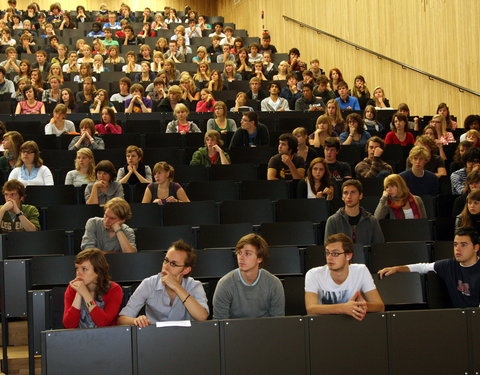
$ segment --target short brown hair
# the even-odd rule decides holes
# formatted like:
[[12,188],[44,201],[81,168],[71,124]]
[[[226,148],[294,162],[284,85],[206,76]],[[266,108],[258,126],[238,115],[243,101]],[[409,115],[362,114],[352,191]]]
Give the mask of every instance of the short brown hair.
[[256,254],[258,258],[262,259],[262,261],[259,265],[261,269],[269,255],[269,248],[268,244],[263,237],[259,235],[254,233],[250,233],[242,237],[237,243],[235,249],[237,253],[240,250],[246,245],[250,245],[256,248]]
[[216,142],[219,146],[223,146],[224,143],[219,132],[215,130],[209,130],[205,133],[204,140],[205,144],[207,140],[207,138],[210,138],[215,139]]
[[172,181],[174,177],[174,171],[175,173],[174,167],[167,163],[168,162],[157,162],[154,166],[153,171],[153,175],[157,174],[160,170],[162,170],[169,173],[169,177],[170,181]]
[[126,149],[126,154],[134,152],[137,153],[138,156],[140,160],[143,159],[143,150],[139,147],[135,145],[129,145]]
[[354,244],[351,238],[345,234],[343,233],[336,233],[338,234],[333,234],[329,236],[326,240],[325,238],[324,245],[325,247],[331,243],[340,242],[342,243],[342,248],[345,253],[353,254],[354,250]]
[[2,191],[3,195],[6,191],[16,191],[19,195],[21,198],[26,196],[26,189],[24,185],[19,180],[15,179],[11,179],[11,180],[6,181],[3,186]]
[[115,167],[111,161],[107,160],[102,160],[96,165],[95,170],[95,177],[99,171],[107,172],[110,176],[110,182],[116,181],[115,180],[116,175],[116,171]]
[[[170,247],[177,251],[182,251],[186,253],[185,266],[188,267],[192,267],[192,269],[196,262],[196,254],[193,248],[189,244],[182,240],[178,240],[174,242],[173,242]],[[187,273],[184,277],[188,277]]]
[[117,216],[122,220],[127,220],[131,219],[132,215],[131,207],[130,206],[128,202],[122,198],[118,197],[115,197],[110,200],[105,204],[104,208],[105,212],[108,208],[110,210]]
[[344,182],[343,183],[341,187],[341,192],[343,193],[344,188],[348,186],[352,186],[356,187],[360,194],[363,194],[363,187],[362,183],[358,180],[354,179],[349,179]]
[[79,125],[79,129],[87,128],[90,132],[90,135],[93,137],[95,133],[95,125],[94,121],[90,118],[86,118],[82,119]]
[[[43,165],[43,161],[40,157],[40,153],[38,145],[35,141],[26,141],[21,145],[20,149],[20,153],[24,150],[32,151],[34,154],[34,160],[33,164],[38,168],[42,166]],[[23,165],[23,161],[19,158],[16,165],[17,167],[21,167]]]

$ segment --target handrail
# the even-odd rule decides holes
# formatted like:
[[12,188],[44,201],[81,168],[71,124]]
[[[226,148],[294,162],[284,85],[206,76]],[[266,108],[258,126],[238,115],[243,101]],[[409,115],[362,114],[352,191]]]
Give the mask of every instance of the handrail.
[[351,46],[358,50],[361,50],[374,55],[378,57],[377,58],[386,60],[394,63],[401,66],[404,69],[408,69],[416,72],[426,76],[431,80],[436,80],[457,88],[461,92],[466,92],[480,97],[480,93],[469,89],[444,79],[419,69],[403,63],[391,58],[354,43],[319,29],[287,16],[283,14],[283,18],[287,21],[292,21],[303,27],[307,28],[316,32],[316,33],[325,35],[334,39],[338,42],[342,42]]

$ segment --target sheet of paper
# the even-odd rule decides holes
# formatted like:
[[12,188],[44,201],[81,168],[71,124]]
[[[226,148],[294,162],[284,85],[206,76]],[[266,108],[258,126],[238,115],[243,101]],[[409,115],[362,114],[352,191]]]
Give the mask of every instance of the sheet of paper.
[[183,327],[191,327],[191,321],[189,320],[184,320],[182,321],[166,321],[156,322],[156,326],[157,328],[168,327],[176,326]]

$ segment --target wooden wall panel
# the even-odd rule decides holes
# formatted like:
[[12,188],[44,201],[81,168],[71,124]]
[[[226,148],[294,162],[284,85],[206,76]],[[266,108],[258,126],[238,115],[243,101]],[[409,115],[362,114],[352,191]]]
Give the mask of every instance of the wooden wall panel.
[[480,99],[470,94],[460,92],[456,89],[377,58],[327,37],[305,29],[283,19],[281,15],[286,15],[405,63],[476,91],[480,92],[480,53],[479,49],[480,31],[477,20],[480,13],[480,2],[476,0],[465,0],[461,2],[450,0],[338,0],[333,2],[325,0],[306,0],[300,1],[286,0],[277,2],[262,0],[240,0],[236,5],[230,0],[219,0],[217,13],[225,15],[227,21],[235,22],[238,28],[247,28],[252,35],[259,35],[262,31],[261,9],[265,11],[264,27],[272,34],[273,42],[281,52],[294,46],[299,48],[305,61],[318,56],[324,71],[336,67],[341,69],[350,86],[356,74],[364,75],[370,90],[379,85],[384,88],[393,106],[406,101],[416,115],[431,115],[439,102],[447,102],[451,110],[462,121],[469,113],[480,113]]

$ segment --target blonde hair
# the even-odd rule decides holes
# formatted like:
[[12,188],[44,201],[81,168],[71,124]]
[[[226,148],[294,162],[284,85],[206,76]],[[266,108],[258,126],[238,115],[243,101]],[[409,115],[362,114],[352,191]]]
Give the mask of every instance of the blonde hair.
[[[77,151],[76,156],[81,155],[82,155],[90,159],[87,170],[87,179],[90,183],[91,182],[95,181],[96,178],[95,173],[95,161],[93,152],[88,148],[81,148]],[[80,168],[76,158],[75,159],[75,168],[78,172]]]
[[410,191],[405,181],[400,175],[396,174],[389,174],[384,180],[384,188],[387,188],[389,186],[393,186],[397,187],[397,195],[395,198],[401,201],[403,206],[408,200],[409,195],[410,197]]

